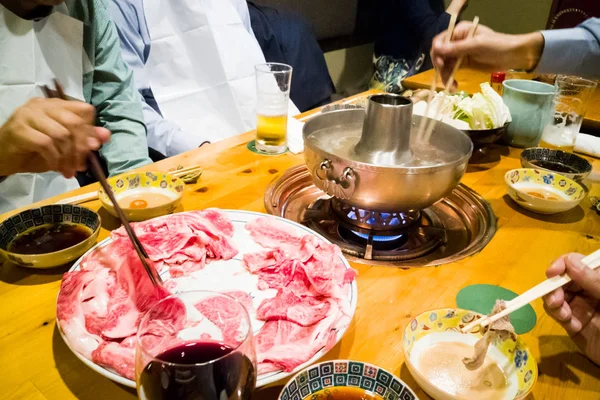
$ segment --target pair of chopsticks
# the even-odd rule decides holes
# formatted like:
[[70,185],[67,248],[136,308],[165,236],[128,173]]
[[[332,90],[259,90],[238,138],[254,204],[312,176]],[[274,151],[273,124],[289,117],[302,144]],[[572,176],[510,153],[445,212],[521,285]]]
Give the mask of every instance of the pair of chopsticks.
[[[441,111],[442,101],[438,104],[433,117],[430,121],[426,120],[429,116],[430,108],[431,103],[436,92],[438,71],[434,66],[434,75],[433,77],[424,117],[421,121],[417,135],[418,140],[425,143],[429,142],[434,129],[438,121],[439,115]],[[464,56],[460,56],[455,64],[451,73],[445,85],[444,94],[448,95],[456,73],[463,61]],[[457,18],[457,14],[452,14],[448,29],[447,42],[451,42]],[[473,24],[468,34],[468,38],[473,38],[479,23],[479,17],[477,16],[473,19]]]
[[[511,301],[505,303],[506,309],[494,315],[484,317],[474,321],[462,328],[462,332],[465,333],[477,326],[485,327],[493,323],[532,302],[546,295],[570,282],[571,278],[566,274],[561,276],[557,276],[550,278],[530,289]],[[582,259],[583,264],[592,269],[596,269],[600,267],[600,250],[598,250]]]
[[[186,183],[192,183],[197,180],[200,175],[201,175],[203,171],[202,166],[196,165],[189,167],[180,169],[172,171],[168,171],[169,174],[182,179]],[[77,204],[98,199],[98,191],[87,193],[67,198],[57,201],[57,204]]]
[[[92,172],[96,177],[104,189],[109,198],[113,204],[115,210],[125,229],[142,264],[154,286],[158,286],[163,283],[160,277],[154,268],[150,266],[148,256],[137,236],[131,227],[126,216],[117,202],[113,192],[107,181],[97,156],[95,153],[90,153],[88,157],[89,166]],[[59,98],[63,100],[68,100],[59,82],[54,80],[57,91],[53,92],[46,86],[43,87],[45,94],[48,98]]]

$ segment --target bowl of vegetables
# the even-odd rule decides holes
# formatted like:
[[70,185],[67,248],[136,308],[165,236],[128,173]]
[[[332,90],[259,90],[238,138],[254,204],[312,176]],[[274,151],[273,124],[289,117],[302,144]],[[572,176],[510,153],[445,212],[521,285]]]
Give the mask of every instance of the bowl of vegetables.
[[[434,95],[428,110],[427,109],[427,101],[422,100],[415,103],[413,107],[413,114],[426,115],[431,118],[437,117],[439,121],[446,123],[462,131],[470,137],[475,148],[480,148],[495,143],[504,136],[511,121],[511,115],[501,96],[492,89],[488,82],[480,84],[481,92],[470,96],[465,91],[447,95],[441,91]],[[436,110],[440,111],[436,116]]]

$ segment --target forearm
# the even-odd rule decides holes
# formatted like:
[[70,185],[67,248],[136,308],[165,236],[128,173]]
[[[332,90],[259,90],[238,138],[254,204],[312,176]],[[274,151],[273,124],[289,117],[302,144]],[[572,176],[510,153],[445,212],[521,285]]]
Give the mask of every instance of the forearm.
[[536,68],[536,72],[574,75],[578,75],[594,79],[600,78],[600,44],[600,34],[599,29],[595,29],[600,24],[599,19],[592,19],[576,28],[546,31],[542,31],[545,42],[542,54]]
[[147,129],[147,134],[148,146],[156,150],[169,157],[191,150],[200,146],[204,141],[210,141],[209,135],[194,135],[188,132],[183,131],[179,125],[169,120],[165,119],[148,104],[144,101],[143,106],[144,119]]
[[529,71],[535,69],[539,62],[544,48],[544,37],[539,31],[525,34],[515,35],[514,34],[511,54],[511,58],[514,63],[513,69],[520,69]]

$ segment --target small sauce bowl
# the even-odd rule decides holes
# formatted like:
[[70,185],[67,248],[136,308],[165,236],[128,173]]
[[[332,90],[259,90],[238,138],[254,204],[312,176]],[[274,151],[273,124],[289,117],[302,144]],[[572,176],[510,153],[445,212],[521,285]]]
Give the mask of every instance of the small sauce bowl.
[[562,175],[537,169],[530,169],[525,168],[508,171],[505,175],[505,182],[508,194],[518,205],[530,211],[541,214],[554,214],[567,211],[576,207],[587,196],[587,190],[580,184]]
[[[111,178],[107,180],[112,189],[116,199],[130,221],[141,221],[172,213],[178,207],[181,202],[185,186],[182,180],[168,173],[156,172],[141,172],[139,173],[131,173]],[[98,192],[99,199],[106,210],[112,215],[118,217],[110,200],[101,187]],[[149,199],[159,197],[163,200],[155,204],[144,200],[144,195]],[[132,201],[126,199],[137,199]]]
[[321,362],[305,368],[288,381],[279,396],[278,400],[321,400],[340,398],[387,399],[418,399],[414,392],[409,388],[407,384],[391,373],[374,365],[359,361],[345,360],[334,360]]
[[536,147],[526,149],[521,153],[520,160],[523,168],[531,168],[560,174],[565,177],[575,181],[580,182],[588,176],[592,171],[592,166],[590,162],[584,158],[575,154],[564,151],[546,148]]
[[[0,223],[0,255],[19,266],[41,269],[58,267],[73,261],[82,255],[95,244],[101,228],[101,219],[97,213],[84,207],[73,205],[61,205],[55,204],[26,210],[8,218]],[[9,247],[18,236],[41,227],[55,224],[70,224],[79,225],[90,231],[90,235],[76,244],[58,251],[39,254],[20,254],[9,251]]]
[[[430,381],[419,369],[418,365],[423,348],[442,343],[462,343],[472,346],[483,335],[478,326],[470,333],[461,334],[461,329],[474,320],[483,317],[479,313],[457,308],[445,308],[425,312],[414,318],[405,328],[403,338],[403,348],[406,364],[411,374],[423,390],[435,400],[465,400],[461,397],[458,397],[443,390]],[[522,399],[530,393],[538,377],[538,370],[537,365],[527,346],[518,336],[516,341],[511,338],[503,341],[495,340],[489,346],[487,357],[491,358],[502,370],[507,380],[508,386],[502,400]],[[466,368],[461,361],[457,368]]]

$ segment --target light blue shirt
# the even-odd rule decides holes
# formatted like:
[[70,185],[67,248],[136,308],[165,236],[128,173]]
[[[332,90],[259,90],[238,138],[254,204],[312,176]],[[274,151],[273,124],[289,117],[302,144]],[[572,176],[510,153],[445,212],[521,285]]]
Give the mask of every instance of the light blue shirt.
[[[150,54],[151,39],[145,17],[143,0],[110,0],[110,12],[117,28],[121,43],[122,57],[133,71],[135,84],[143,99],[143,116],[146,124],[148,145],[167,156],[172,156],[190,150],[190,142],[195,143],[195,147],[211,139],[209,134],[200,135],[183,131],[176,123],[163,118],[151,89],[150,83],[145,66]],[[251,29],[249,13],[245,1],[239,0],[233,0],[232,4],[238,13],[246,29],[253,34]]]
[[591,18],[574,28],[568,29],[546,30],[541,32],[544,37],[545,43],[541,58],[534,72],[540,73],[574,75],[595,79],[600,78],[600,18]]

